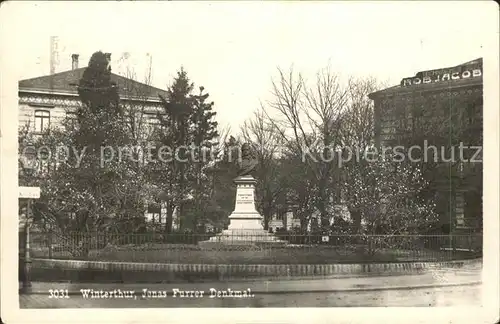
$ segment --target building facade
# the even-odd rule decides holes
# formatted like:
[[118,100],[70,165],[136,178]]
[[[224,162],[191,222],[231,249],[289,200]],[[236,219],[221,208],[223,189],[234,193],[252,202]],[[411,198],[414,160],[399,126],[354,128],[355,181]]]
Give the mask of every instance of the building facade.
[[[86,67],[79,68],[78,54],[71,55],[72,65],[71,70],[39,77],[22,80],[18,83],[19,88],[18,92],[19,102],[18,112],[19,116],[19,128],[25,128],[36,136],[43,136],[48,133],[51,127],[56,127],[61,124],[62,120],[67,117],[72,117],[76,110],[81,104],[78,93],[77,87]],[[157,112],[162,108],[159,96],[167,97],[167,91],[112,73],[111,80],[117,85],[121,101],[127,112],[133,114],[133,127],[136,131],[136,135],[143,141],[147,141],[154,127],[158,126]],[[148,223],[160,225],[165,224],[166,207],[160,203],[149,203],[146,209],[145,217]],[[176,218],[173,223],[174,230],[178,224]],[[38,168],[44,168],[44,164],[39,164]],[[106,53],[109,62],[111,54]]]
[[427,194],[435,199],[440,220],[442,231],[447,232],[481,231],[482,227],[482,152],[483,76],[482,58],[455,66],[419,72],[415,76],[404,78],[399,85],[372,93],[368,96],[374,101],[375,133],[377,146],[404,147],[405,156],[412,162],[419,163],[429,184]]

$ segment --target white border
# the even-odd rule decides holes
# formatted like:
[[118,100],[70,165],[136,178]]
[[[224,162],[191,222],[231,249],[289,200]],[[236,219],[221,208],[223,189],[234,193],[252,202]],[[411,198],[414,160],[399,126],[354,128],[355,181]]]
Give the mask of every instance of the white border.
[[[143,322],[170,322],[195,323],[195,321],[224,323],[241,322],[249,323],[330,322],[340,323],[375,322],[395,323],[406,322],[423,322],[442,323],[447,322],[492,323],[498,320],[499,291],[498,257],[499,237],[499,101],[498,8],[494,2],[480,2],[484,7],[484,14],[480,22],[473,19],[463,23],[483,23],[486,32],[491,35],[491,42],[483,45],[489,55],[484,56],[484,236],[484,271],[483,308],[472,307],[448,308],[306,308],[280,309],[268,308],[256,310],[252,309],[169,309],[94,309],[20,310],[18,305],[17,254],[17,208],[18,204],[17,153],[17,74],[8,63],[16,61],[16,50],[30,50],[29,44],[23,44],[23,39],[17,39],[14,31],[8,27],[16,19],[14,2],[5,2],[1,4],[0,16],[1,54],[0,81],[1,159],[0,164],[1,194],[0,198],[1,222],[1,310],[2,320],[7,323],[76,322],[124,322],[128,323]],[[417,17],[414,23],[425,23],[424,17]],[[26,21],[27,28],[35,28]]]

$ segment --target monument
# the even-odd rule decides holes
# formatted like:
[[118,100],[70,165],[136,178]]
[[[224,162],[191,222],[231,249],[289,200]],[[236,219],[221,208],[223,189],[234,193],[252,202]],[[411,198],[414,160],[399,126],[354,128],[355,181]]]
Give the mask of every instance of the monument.
[[269,243],[284,244],[287,242],[280,239],[264,230],[263,222],[263,218],[256,209],[255,202],[255,186],[257,182],[251,174],[258,162],[253,155],[249,144],[243,144],[241,151],[242,152],[238,175],[234,180],[236,184],[236,197],[234,210],[229,217],[230,223],[227,230],[224,230],[220,233],[206,241],[199,242],[199,244],[215,243],[236,244],[250,244]]

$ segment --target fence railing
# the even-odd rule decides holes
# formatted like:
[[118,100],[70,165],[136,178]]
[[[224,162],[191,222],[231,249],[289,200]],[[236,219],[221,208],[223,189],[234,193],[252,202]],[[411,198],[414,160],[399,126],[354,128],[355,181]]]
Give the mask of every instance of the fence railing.
[[[482,255],[482,234],[448,235],[328,235],[296,234],[276,234],[277,238],[287,244],[277,244],[267,241],[256,235],[238,235],[225,237],[226,244],[205,245],[198,243],[209,240],[215,234],[201,234],[183,233],[167,234],[159,232],[135,234],[87,233],[77,233],[35,232],[30,235],[30,247],[33,257],[44,258],[62,258],[75,259],[88,258],[96,260],[159,262],[183,262],[191,258],[203,260],[207,258],[206,262],[221,262],[225,255],[232,255],[235,259],[247,257],[270,259],[275,258],[284,260],[302,255],[311,262],[316,259],[343,260],[355,260],[355,255],[367,257],[383,255],[382,259],[412,260],[446,260],[467,257],[478,257]],[[231,251],[224,254],[222,250]]]

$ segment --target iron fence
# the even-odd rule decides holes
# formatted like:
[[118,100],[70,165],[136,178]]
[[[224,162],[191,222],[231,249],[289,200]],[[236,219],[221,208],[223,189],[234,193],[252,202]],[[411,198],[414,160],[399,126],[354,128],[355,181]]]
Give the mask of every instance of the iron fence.
[[482,234],[440,235],[324,235],[300,234],[278,234],[274,236],[279,240],[271,243],[263,237],[255,235],[241,235],[225,236],[223,245],[208,240],[216,234],[203,234],[181,233],[166,234],[161,232],[125,234],[104,233],[100,232],[90,233],[78,233],[35,232],[30,235],[30,248],[33,258],[89,259],[93,260],[112,261],[183,263],[229,263],[233,262],[254,263],[304,263],[398,261],[431,261],[478,257],[482,256]]

